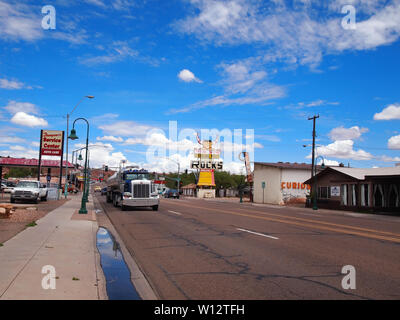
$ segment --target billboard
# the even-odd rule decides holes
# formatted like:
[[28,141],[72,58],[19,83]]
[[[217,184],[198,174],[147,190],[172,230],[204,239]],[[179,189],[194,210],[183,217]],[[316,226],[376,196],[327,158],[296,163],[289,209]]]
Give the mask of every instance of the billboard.
[[196,160],[192,160],[190,166],[191,169],[206,169],[223,170],[223,161],[214,162],[210,160],[208,161]]
[[52,156],[62,156],[63,146],[63,131],[43,130],[42,129],[41,151],[40,150],[41,155]]

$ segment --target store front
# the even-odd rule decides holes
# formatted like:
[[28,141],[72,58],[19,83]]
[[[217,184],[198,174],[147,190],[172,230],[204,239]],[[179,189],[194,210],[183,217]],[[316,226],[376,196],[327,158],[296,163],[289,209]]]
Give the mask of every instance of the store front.
[[[400,167],[384,168],[366,168],[368,169],[352,168],[337,167],[333,168],[328,168],[321,172],[316,177],[316,181],[318,193],[318,207],[350,210],[365,211],[400,212],[400,199],[399,195],[400,187]],[[304,182],[310,184],[314,182],[311,178]]]
[[288,163],[290,162],[266,163],[256,162],[254,165],[254,203],[264,203],[284,205],[289,204],[304,204],[310,192],[310,185],[303,182],[311,177],[311,164],[301,163]]

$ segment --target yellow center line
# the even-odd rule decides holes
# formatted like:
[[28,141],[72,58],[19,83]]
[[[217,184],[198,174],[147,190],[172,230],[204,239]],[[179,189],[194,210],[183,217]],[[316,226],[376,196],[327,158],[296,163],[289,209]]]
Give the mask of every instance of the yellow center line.
[[[179,205],[191,208],[196,208],[205,210],[210,211],[215,211],[223,213],[228,214],[247,217],[264,220],[305,227],[307,227],[315,229],[324,230],[347,234],[357,235],[365,237],[370,238],[389,241],[400,243],[400,238],[400,234],[390,233],[388,231],[387,234],[393,235],[399,238],[390,237],[381,235],[355,231],[357,229],[359,229],[370,232],[380,233],[382,234],[387,232],[383,232],[377,230],[352,227],[330,223],[322,223],[317,221],[299,218],[291,217],[287,217],[292,219],[303,220],[314,224],[304,223],[293,221],[285,220],[269,217],[253,215],[230,211],[214,208],[201,207],[183,204],[179,202]],[[261,213],[264,215],[270,215],[279,216],[274,214],[268,214],[257,211],[253,211],[256,213]],[[320,224],[331,225],[335,226],[339,228],[325,226]],[[238,209],[241,210],[246,210],[244,209]]]

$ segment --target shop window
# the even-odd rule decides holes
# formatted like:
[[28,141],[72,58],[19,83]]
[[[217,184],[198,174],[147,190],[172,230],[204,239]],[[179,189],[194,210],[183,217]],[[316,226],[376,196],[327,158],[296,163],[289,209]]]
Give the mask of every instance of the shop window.
[[399,199],[397,186],[393,184],[390,185],[389,198],[389,207],[399,207]]
[[369,185],[367,184],[362,184],[361,187],[361,206],[369,206]]
[[341,186],[341,193],[342,197],[341,204],[345,206],[347,206],[348,200],[347,196],[348,194],[348,185],[346,184],[342,185]]
[[330,187],[322,186],[319,187],[318,198],[323,199],[329,199],[330,197]]
[[350,190],[351,190],[350,199],[350,205],[353,206],[357,206],[358,198],[358,186],[354,184],[352,184]]

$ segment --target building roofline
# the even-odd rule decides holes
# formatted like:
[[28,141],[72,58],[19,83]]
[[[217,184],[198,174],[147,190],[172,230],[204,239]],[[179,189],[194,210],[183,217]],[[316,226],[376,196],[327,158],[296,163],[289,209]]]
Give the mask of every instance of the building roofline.
[[[284,162],[267,163],[265,162],[254,162],[254,165],[258,165],[268,167],[280,168],[285,169],[305,170],[311,170],[312,166],[311,164],[304,163],[300,163],[294,162],[296,163]],[[321,166],[319,165],[315,166],[319,169],[321,169]]]

